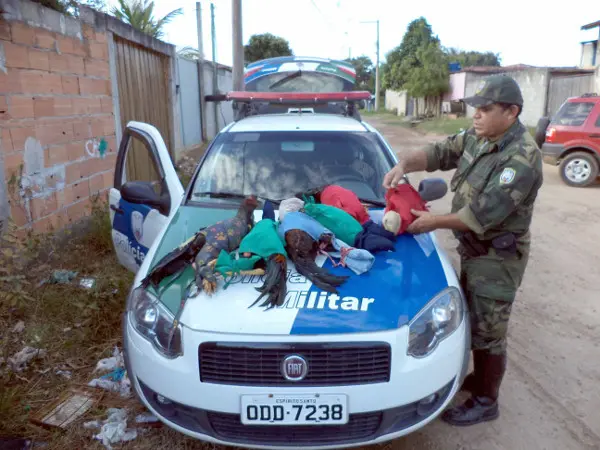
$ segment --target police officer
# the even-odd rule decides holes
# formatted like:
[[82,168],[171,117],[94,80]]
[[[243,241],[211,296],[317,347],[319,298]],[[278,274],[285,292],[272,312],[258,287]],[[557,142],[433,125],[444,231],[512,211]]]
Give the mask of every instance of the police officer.
[[541,153],[534,140],[519,119],[523,104],[521,90],[513,79],[504,75],[496,75],[483,80],[473,96],[463,100],[475,109],[472,127],[439,143],[432,144],[419,151],[399,154],[399,163],[384,176],[383,187],[388,188],[396,186],[404,174],[417,171],[456,170],[450,182],[450,188],[454,195],[450,214],[437,215],[427,212],[413,211],[417,218],[406,231],[415,234],[441,229],[451,229],[458,240],[458,249],[461,259],[460,281],[469,307],[471,327],[474,371],[466,377],[461,390],[470,392],[471,396],[465,403],[444,412],[441,418],[452,425],[470,425],[497,418],[499,414],[497,400],[506,365],[506,338],[509,318],[517,290],[521,283],[528,260],[530,245],[530,227],[535,200],[543,181]]

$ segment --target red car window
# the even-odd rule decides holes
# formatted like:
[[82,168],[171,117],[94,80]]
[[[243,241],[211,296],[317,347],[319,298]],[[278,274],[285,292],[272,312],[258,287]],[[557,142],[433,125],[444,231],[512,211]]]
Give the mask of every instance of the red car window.
[[582,126],[596,104],[589,102],[573,102],[567,102],[563,104],[552,121],[552,124],[557,125],[578,126]]

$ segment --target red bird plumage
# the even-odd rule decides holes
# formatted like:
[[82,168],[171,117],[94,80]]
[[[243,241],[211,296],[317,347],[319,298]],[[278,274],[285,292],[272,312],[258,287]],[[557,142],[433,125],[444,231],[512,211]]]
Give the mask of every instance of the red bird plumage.
[[403,183],[394,188],[389,189],[386,193],[386,207],[384,210],[383,225],[385,229],[398,235],[403,233],[410,224],[417,218],[411,213],[411,209],[413,210],[428,211],[427,207],[420,195],[409,183]]

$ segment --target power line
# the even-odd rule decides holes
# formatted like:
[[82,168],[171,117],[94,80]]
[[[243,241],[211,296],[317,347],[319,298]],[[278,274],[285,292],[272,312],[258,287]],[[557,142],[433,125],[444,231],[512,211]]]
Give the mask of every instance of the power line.
[[[341,33],[349,42],[349,38],[348,31],[342,31],[338,23],[332,23],[330,20],[317,5],[315,1],[314,0],[310,0],[312,4],[319,13],[327,23],[328,25],[336,30],[336,32]],[[338,2],[338,6],[339,8],[339,4]],[[349,21],[347,21],[348,25]]]

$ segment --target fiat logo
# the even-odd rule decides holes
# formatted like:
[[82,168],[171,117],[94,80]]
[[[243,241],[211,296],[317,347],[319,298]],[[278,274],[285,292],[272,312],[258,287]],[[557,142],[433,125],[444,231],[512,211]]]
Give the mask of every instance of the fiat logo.
[[289,355],[283,360],[282,367],[282,373],[285,379],[292,381],[299,381],[305,378],[307,374],[308,370],[308,364],[306,360],[302,357],[298,355]]

